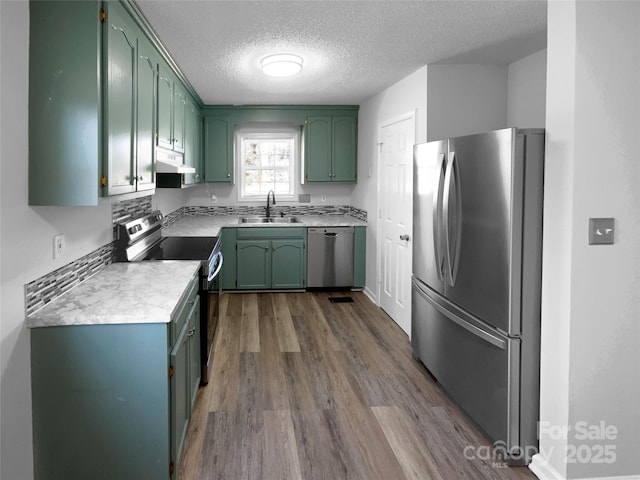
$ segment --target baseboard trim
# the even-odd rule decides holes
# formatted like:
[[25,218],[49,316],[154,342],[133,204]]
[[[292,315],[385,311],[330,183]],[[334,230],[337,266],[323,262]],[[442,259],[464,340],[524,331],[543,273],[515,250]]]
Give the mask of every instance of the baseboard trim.
[[372,290],[367,287],[365,287],[363,291],[363,292],[369,299],[369,300],[377,306],[379,306],[378,302],[377,301],[376,296]]
[[[566,480],[566,478],[562,475],[540,454],[536,454],[532,458],[529,468],[536,477],[541,480]],[[626,475],[622,476],[589,477],[576,478],[571,480],[640,480],[640,475]]]
[[529,463],[529,468],[536,477],[541,480],[565,480],[565,477],[555,470],[548,461],[544,458],[538,453],[533,456],[530,465]]

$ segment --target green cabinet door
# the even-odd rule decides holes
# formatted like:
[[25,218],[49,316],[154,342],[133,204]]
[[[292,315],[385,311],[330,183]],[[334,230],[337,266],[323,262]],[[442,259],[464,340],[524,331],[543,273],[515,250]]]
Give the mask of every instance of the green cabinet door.
[[149,41],[142,34],[138,39],[138,48],[137,65],[138,71],[137,94],[137,114],[136,169],[137,190],[147,190],[155,188],[154,136],[156,129],[156,117],[158,64],[155,50]]
[[105,115],[105,156],[107,184],[107,195],[114,195],[135,191],[134,168],[134,153],[136,133],[136,101],[137,33],[135,25],[120,4],[109,2],[104,4],[107,8],[107,19],[103,25],[104,41],[104,64],[105,80],[104,87]]
[[185,123],[186,101],[186,94],[177,80],[174,80],[173,121],[173,150],[179,152],[184,152],[185,134]]
[[366,226],[356,226],[354,229],[354,288],[364,288],[366,283]]
[[347,182],[356,182],[357,178],[357,130],[356,119],[352,116],[336,116],[332,118],[332,181]]
[[145,324],[83,325],[37,328],[31,330],[31,372],[34,462],[34,478],[53,480],[102,479],[137,480],[169,478],[170,452],[170,412],[167,339],[168,326],[163,323]]
[[173,96],[173,78],[170,70],[168,66],[165,62],[161,62],[159,66],[158,87],[158,106],[157,135],[157,145],[164,148],[173,149],[172,135]]
[[272,258],[271,288],[278,289],[304,288],[306,282],[305,241],[302,239],[290,239],[286,240],[274,240],[271,242]]
[[271,248],[270,241],[266,240],[237,240],[237,289],[266,289],[271,287]]
[[222,182],[234,184],[233,165],[233,120],[229,117],[206,117],[205,121],[204,164],[204,174],[206,182]]
[[189,366],[188,370],[189,380],[189,412],[193,409],[201,378],[200,340],[200,302],[199,297],[195,297],[195,301],[190,311],[188,325],[189,329],[187,335],[189,339]]
[[310,116],[306,119],[304,138],[304,182],[357,182],[357,118],[353,115],[345,115],[343,116]]
[[220,273],[221,290],[232,290],[236,288],[237,276],[237,261],[236,238],[236,228],[223,228],[221,232],[221,248],[224,260],[222,269]]
[[200,155],[201,151],[200,145],[201,141],[201,122],[199,112],[197,106],[187,97],[185,112],[184,128],[184,161],[185,165],[196,168],[196,173],[188,173],[184,175],[184,185],[190,185],[202,182],[201,171],[202,168]]
[[330,116],[308,117],[305,127],[305,147],[304,151],[305,159],[305,181],[312,182],[324,182],[331,181],[332,177],[332,151],[331,144],[332,120]]
[[[101,6],[99,2],[29,2],[29,64],[28,113],[29,161],[29,205],[97,205],[102,192],[100,186],[103,134],[102,116],[101,69],[99,52],[102,39],[98,20]],[[6,137],[2,142],[10,142]]]
[[175,472],[177,472],[178,462],[183,445],[187,430],[190,412],[190,391],[188,372],[189,374],[189,356],[188,352],[189,342],[188,332],[190,327],[187,321],[182,329],[173,349],[170,354],[170,381],[171,403],[170,421],[171,431],[171,460],[172,469],[174,473],[171,478],[175,478]]

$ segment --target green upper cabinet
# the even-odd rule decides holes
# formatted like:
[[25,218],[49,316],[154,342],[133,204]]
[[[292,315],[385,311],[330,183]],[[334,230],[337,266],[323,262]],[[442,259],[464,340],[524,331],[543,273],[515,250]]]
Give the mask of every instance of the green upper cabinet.
[[165,62],[161,62],[158,81],[158,121],[157,144],[158,146],[178,152],[184,152],[185,132],[185,117],[187,98],[187,94],[179,80],[176,79],[173,72]]
[[136,127],[137,65],[137,41],[138,33],[136,27],[118,3],[105,3],[106,19],[103,25],[103,36],[105,84],[104,95],[105,109],[104,113],[105,123],[106,183],[108,195],[135,192],[134,168]]
[[196,168],[196,173],[184,175],[184,185],[190,185],[202,182],[202,150],[201,146],[202,142],[202,118],[198,108],[191,99],[187,96],[185,108],[184,131],[184,161],[185,165]]
[[[145,22],[137,14],[131,3],[118,1],[48,2],[30,1],[29,81],[29,205],[98,205],[103,197],[154,190],[155,186],[155,147],[165,138],[171,141],[171,147],[181,152],[185,146],[185,119],[187,98],[195,93],[178,80],[179,76],[171,68],[150,36]],[[174,111],[174,103],[182,105],[182,110]]]
[[105,73],[104,90],[104,123],[105,127],[104,160],[105,182],[108,196],[151,189],[155,187],[153,139],[155,124],[157,60],[155,51],[142,32],[120,3],[112,2],[105,2],[106,19],[103,24],[103,69]]
[[185,121],[186,99],[186,94],[176,79],[174,82],[173,121],[173,149],[178,152],[184,152],[185,136]]
[[154,142],[156,127],[157,88],[158,72],[158,60],[156,52],[152,45],[144,36],[139,36],[138,41],[137,71],[138,75],[137,87],[137,137],[136,142],[137,146],[136,167],[137,172],[136,177],[138,190],[146,190],[155,188],[155,165]]
[[172,127],[173,113],[173,78],[170,70],[168,66],[165,62],[161,62],[160,67],[158,81],[158,106],[157,141],[158,146],[170,149],[173,149],[173,131]]
[[332,181],[345,182],[357,182],[357,122],[355,118],[351,116],[336,116],[332,118],[332,142],[331,140],[333,174]]
[[355,183],[357,179],[357,118],[351,114],[342,116],[309,116],[306,121],[304,139],[304,182],[338,182]]
[[234,184],[233,138],[234,133],[233,129],[234,125],[231,117],[225,116],[210,116],[205,119],[204,163],[204,178],[206,182],[222,182]]
[[30,2],[29,55],[29,113],[28,118],[29,156],[29,205],[96,205],[101,195],[100,183],[102,148],[102,118],[100,60],[101,35],[99,2],[68,2],[64,3]]

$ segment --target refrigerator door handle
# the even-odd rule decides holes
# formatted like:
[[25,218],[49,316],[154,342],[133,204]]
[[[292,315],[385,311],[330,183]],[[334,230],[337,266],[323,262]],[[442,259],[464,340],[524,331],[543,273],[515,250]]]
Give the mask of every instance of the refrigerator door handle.
[[440,302],[424,289],[414,277],[412,280],[413,285],[417,292],[435,308],[448,319],[477,337],[503,350],[507,350],[507,341],[488,332],[460,318],[453,312],[448,311]]
[[443,234],[445,241],[446,278],[447,282],[452,286],[454,285],[452,274],[451,248],[449,235],[450,231],[450,201],[451,183],[453,166],[455,159],[455,152],[449,152],[447,165],[445,174],[444,185],[442,216],[442,220]]
[[455,232],[453,252],[453,260],[449,267],[451,276],[451,286],[454,286],[457,278],[459,263],[461,244],[461,237],[462,227],[461,223],[462,215],[461,194],[461,190],[459,168],[459,164],[455,152],[451,152],[452,174],[451,176],[453,180],[454,192],[456,203],[454,226],[455,228],[454,232]]
[[445,161],[446,159],[444,154],[440,154],[438,172],[438,180],[433,201],[433,236],[435,260],[437,268],[437,276],[440,281],[445,281],[444,270],[445,265],[444,258],[444,253],[442,252],[443,234],[443,189],[445,182]]

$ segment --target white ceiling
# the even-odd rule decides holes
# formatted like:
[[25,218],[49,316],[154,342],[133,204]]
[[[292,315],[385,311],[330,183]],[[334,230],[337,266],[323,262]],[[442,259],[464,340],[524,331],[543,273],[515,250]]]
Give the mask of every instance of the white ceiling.
[[[171,55],[205,104],[358,104],[425,65],[433,63],[493,63],[506,64],[546,48],[546,1],[542,0],[417,0],[352,1],[332,0],[271,0],[251,1],[135,0],[137,4]],[[261,73],[258,67],[261,59],[271,53],[296,53],[304,58],[304,70],[294,78],[270,78]]]

